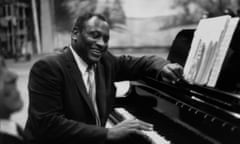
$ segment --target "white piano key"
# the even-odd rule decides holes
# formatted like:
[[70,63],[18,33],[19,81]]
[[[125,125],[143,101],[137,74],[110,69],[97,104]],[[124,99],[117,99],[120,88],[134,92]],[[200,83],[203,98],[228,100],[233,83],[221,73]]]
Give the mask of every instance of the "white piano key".
[[[153,144],[170,144],[171,142],[167,140],[162,136],[160,135],[155,131],[143,131],[142,129],[142,133],[150,138],[150,139],[152,143]],[[115,111],[122,115],[125,120],[130,119],[135,119],[135,116],[134,116],[126,110],[123,108],[115,108]]]
[[122,115],[125,120],[134,119],[135,119],[135,117],[123,108],[115,108],[115,111]]

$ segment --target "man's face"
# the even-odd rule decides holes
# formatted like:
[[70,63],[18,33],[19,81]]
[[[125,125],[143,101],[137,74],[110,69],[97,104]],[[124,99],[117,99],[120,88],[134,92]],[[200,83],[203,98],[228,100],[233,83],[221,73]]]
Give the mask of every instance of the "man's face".
[[16,85],[17,79],[17,75],[9,71],[6,67],[2,67],[1,69],[0,67],[0,109],[5,110],[3,111],[7,114],[10,114],[17,111],[21,109],[23,105],[23,103]]
[[80,57],[89,64],[93,64],[99,61],[103,54],[107,51],[109,38],[109,27],[108,23],[102,20],[95,16],[95,17],[90,18],[89,20],[85,22],[85,26],[82,31],[83,32],[78,32],[77,37],[77,44],[78,46],[77,51]]

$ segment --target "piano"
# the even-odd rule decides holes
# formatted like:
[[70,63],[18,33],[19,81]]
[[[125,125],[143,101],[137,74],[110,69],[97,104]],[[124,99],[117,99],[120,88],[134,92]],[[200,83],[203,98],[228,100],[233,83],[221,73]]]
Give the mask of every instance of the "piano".
[[[240,48],[238,47],[239,41],[239,26],[234,35],[220,74],[216,87],[213,88],[205,86],[190,84],[182,80],[174,84],[167,83],[160,80],[157,80],[147,77],[140,81],[131,82],[130,90],[127,94],[127,97],[116,99],[115,109],[110,116],[110,121],[114,124],[130,117],[134,117],[153,124],[155,130],[151,133],[142,132],[152,140],[150,143],[162,144],[160,143],[175,144],[240,144],[240,96],[239,92],[240,82],[240,73],[239,69],[240,65]],[[192,38],[193,40],[194,29],[187,29],[181,31],[176,37],[169,52],[168,60],[172,62],[176,62],[184,66],[191,44]]]

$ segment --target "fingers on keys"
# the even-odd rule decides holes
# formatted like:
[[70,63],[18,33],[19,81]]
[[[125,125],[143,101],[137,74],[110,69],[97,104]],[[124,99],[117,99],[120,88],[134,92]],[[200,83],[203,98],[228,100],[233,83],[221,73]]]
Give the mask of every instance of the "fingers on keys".
[[142,121],[138,119],[132,119],[134,120],[130,120],[130,123],[129,128],[131,128],[133,130],[137,130],[137,131],[141,130],[152,131],[153,129],[153,124],[151,124],[147,122]]

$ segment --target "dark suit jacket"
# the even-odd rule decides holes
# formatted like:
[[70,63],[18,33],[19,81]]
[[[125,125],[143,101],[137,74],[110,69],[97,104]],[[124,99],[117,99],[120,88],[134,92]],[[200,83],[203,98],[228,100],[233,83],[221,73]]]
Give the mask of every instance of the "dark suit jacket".
[[79,70],[69,48],[67,48],[63,53],[47,57],[35,63],[31,69],[28,88],[30,97],[29,116],[26,126],[25,131],[29,139],[33,143],[63,143],[70,144],[79,143],[77,144],[87,143],[100,144],[105,143],[107,130],[104,126],[110,112],[111,112],[114,102],[116,89],[114,85],[114,81],[131,80],[139,79],[144,75],[153,76],[155,77],[160,71],[163,65],[167,64],[167,61],[153,56],[151,57],[145,57],[137,58],[129,56],[125,56],[115,57],[107,51],[97,64],[95,75],[96,75],[96,95],[99,113],[102,127],[95,126],[95,121],[94,110],[87,93]]
[[14,136],[3,133],[0,133],[0,144],[24,144],[23,140],[20,139]]

